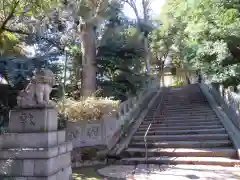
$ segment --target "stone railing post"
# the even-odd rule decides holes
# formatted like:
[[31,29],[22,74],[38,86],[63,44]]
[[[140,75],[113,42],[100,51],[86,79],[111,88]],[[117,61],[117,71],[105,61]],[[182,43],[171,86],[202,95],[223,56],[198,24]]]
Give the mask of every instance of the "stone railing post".
[[206,77],[208,76],[203,76],[202,87],[204,87],[205,86],[213,97],[222,108],[231,120],[234,125],[238,128],[240,129],[240,98],[238,98],[236,93],[234,91],[234,87],[231,87],[231,86],[225,89],[224,90],[224,86],[218,83],[211,83],[211,81]]
[[233,86],[229,86],[228,89],[230,92],[234,92],[234,87]]
[[[142,84],[142,88],[138,92],[135,97],[131,97],[127,100],[121,103],[120,107],[119,109],[121,113],[117,113],[119,114],[118,118],[120,121],[124,121],[123,119],[130,119],[132,118],[128,116],[141,104],[146,95],[154,89],[158,89],[160,86],[160,80],[152,79],[147,80],[149,81],[144,81]],[[119,124],[123,124],[125,122],[123,122]]]
[[134,109],[137,105],[137,97],[133,97],[132,101],[133,105],[133,107]]
[[129,112],[129,98],[124,105],[124,115],[127,115]]

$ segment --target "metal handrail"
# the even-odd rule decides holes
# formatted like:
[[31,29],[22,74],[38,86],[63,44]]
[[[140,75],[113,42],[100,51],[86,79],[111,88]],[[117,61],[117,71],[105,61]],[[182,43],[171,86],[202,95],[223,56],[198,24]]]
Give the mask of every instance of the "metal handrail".
[[144,136],[145,150],[145,161],[147,165],[148,163],[148,154],[147,149],[148,151],[147,144],[147,136],[150,129],[153,123],[153,121],[154,123],[157,115],[157,113],[159,108],[162,103],[163,97],[163,92],[164,88],[162,88],[161,98],[159,104],[158,104],[154,113],[154,114],[153,118],[149,124],[149,125],[146,131]]

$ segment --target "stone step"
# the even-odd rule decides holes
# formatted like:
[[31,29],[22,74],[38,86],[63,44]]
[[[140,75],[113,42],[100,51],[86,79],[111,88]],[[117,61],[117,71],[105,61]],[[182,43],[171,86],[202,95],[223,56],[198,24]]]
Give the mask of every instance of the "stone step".
[[[221,125],[208,125],[198,126],[200,125],[192,126],[185,126],[169,127],[161,127],[161,125],[157,125],[159,124],[152,126],[151,125],[151,130],[156,130],[154,131],[160,130],[158,131],[163,130],[172,131],[187,130],[196,130],[203,129],[201,130],[208,129],[216,129],[224,127]],[[137,130],[142,131],[146,131],[148,127],[148,125],[140,125],[139,129]]]
[[[150,164],[174,164],[174,165],[179,164],[183,164],[202,165],[207,165],[226,166],[239,166],[240,164],[240,160],[233,159],[224,157],[160,157],[156,156],[158,157],[149,157],[147,162]],[[146,163],[146,158],[124,158],[120,161],[124,164],[137,164]]]
[[213,111],[205,112],[195,111],[195,112],[191,110],[187,111],[177,110],[175,111],[163,111],[155,113],[155,114],[160,115],[169,115],[176,116],[180,115],[182,116],[186,115],[195,116],[193,117],[198,116],[216,116],[216,115]]
[[[151,141],[178,141],[187,140],[185,141],[191,140],[195,141],[202,140],[228,140],[229,138],[228,134],[200,134],[194,135],[190,134],[188,135],[159,135],[147,136],[147,140],[148,142]],[[133,140],[143,141],[143,136],[140,136],[134,135],[132,139]]]
[[[197,107],[206,107],[210,108],[209,104],[208,102],[200,101],[193,101],[185,100],[179,101],[179,100],[175,98],[177,100],[168,100],[162,101],[163,105],[169,108],[178,107],[180,107],[184,108],[188,107],[192,108],[192,106],[190,105],[195,105]],[[180,105],[185,105],[183,106],[178,106]]]
[[[209,148],[224,147],[228,147],[232,146],[232,142],[229,140],[208,140],[204,141],[203,140],[199,141],[166,141],[152,142],[148,142],[147,144],[148,148]],[[130,145],[129,143],[129,147],[141,148],[145,148],[145,143],[142,141],[140,142],[136,142],[132,141]]]
[[185,102],[194,103],[207,103],[206,99],[202,98],[204,99],[200,99],[203,97],[196,98],[194,97],[188,97],[184,95],[180,94],[170,94],[172,95],[168,94],[173,97],[169,97],[165,96],[163,100],[165,100],[162,102],[164,102],[168,101],[174,103],[171,105],[175,105],[177,103],[187,103]]
[[217,115],[214,113],[208,113],[200,114],[202,113],[191,114],[190,112],[188,113],[181,113],[181,111],[179,111],[177,115],[177,112],[176,114],[170,113],[161,112],[153,113],[152,116],[147,116],[147,118],[152,118],[157,117],[161,118],[162,117],[177,118],[178,116],[178,118],[183,117],[181,118],[185,117],[198,118],[217,118]]
[[[175,135],[180,134],[178,135],[185,134],[205,134],[203,133],[208,134],[217,134],[226,133],[226,132],[225,128],[211,129],[198,129],[193,130],[189,129],[185,130],[177,130],[179,131],[173,130],[152,130],[151,127],[148,133],[148,135]],[[142,130],[144,131],[138,131],[134,134],[137,135],[144,135],[146,132],[146,130]]]
[[176,100],[176,102],[186,100],[192,102],[203,102],[207,100],[203,95],[204,94],[198,93],[194,93],[194,94],[191,92],[171,92],[173,93],[166,94],[166,97],[165,95],[164,100],[169,100],[173,101]]
[[[221,122],[219,121],[213,121],[215,122],[210,121],[208,122],[191,122],[179,123],[175,123],[171,124],[164,122],[165,123],[159,122],[160,123],[155,122],[157,123],[153,123],[154,126],[158,124],[159,125],[162,127],[170,127],[183,126],[187,126],[200,125],[198,126],[205,125],[221,125]],[[142,125],[146,125],[150,123],[151,122],[147,122],[143,121],[142,124]]]
[[186,114],[180,115],[164,114],[155,114],[155,116],[151,115],[153,116],[148,116],[143,119],[155,119],[153,118],[158,119],[166,118],[171,119],[184,119],[186,118],[191,119],[189,118],[194,119],[218,119],[216,115],[215,114],[213,115],[196,115]]
[[[206,100],[206,98],[202,95],[204,94],[193,94],[190,96],[189,96],[185,94],[186,92],[185,93],[181,93],[173,92],[174,93],[167,94],[164,98],[164,100],[169,100],[173,101],[175,100],[176,102],[184,100],[187,100],[193,102],[205,102]],[[200,97],[195,97],[198,96]]]
[[164,101],[166,102],[162,102],[162,107],[166,108],[164,109],[174,110],[178,108],[183,109],[211,109],[211,108],[208,103],[209,102],[191,102],[187,101],[181,102],[171,101],[173,102],[169,101],[168,102]]
[[164,109],[173,110],[177,109],[175,108],[179,109],[177,108],[184,110],[192,109],[196,110],[201,109],[206,110],[210,110],[212,109],[209,105],[208,103],[195,103],[187,102],[184,104],[185,103],[170,102],[172,103],[165,102],[161,102],[163,103],[162,106]]
[[185,116],[187,117],[176,117],[162,116],[160,117],[155,117],[155,118],[153,117],[149,118],[145,118],[144,121],[160,120],[164,120],[175,121],[181,121],[186,120],[191,121],[195,121],[208,120],[206,121],[213,120],[220,120],[216,117],[209,118],[205,117],[200,118]]
[[[192,94],[192,96],[189,96],[183,93],[180,94],[175,92],[174,93],[166,94],[170,96],[165,96],[164,99],[165,101],[169,100],[175,102],[184,101],[182,100],[187,100],[191,102],[205,102],[206,100],[206,98],[201,94]],[[201,96],[199,97],[193,97],[197,95],[197,96]]]
[[178,104],[182,104],[186,105],[181,107],[190,107],[191,104],[193,104],[204,107],[209,107],[208,105],[210,104],[206,101],[197,100],[195,101],[187,99],[179,99],[176,97],[173,98],[175,99],[165,99],[161,102],[165,104],[164,105],[171,107],[174,107],[180,105]]
[[173,105],[173,106],[180,103],[181,103],[189,105],[186,103],[197,104],[208,104],[208,101],[204,100],[206,99],[201,99],[185,98],[186,97],[182,98],[177,97],[182,95],[171,95],[174,97],[168,98],[165,97],[163,100],[163,102],[167,102],[170,104],[168,105]]
[[179,110],[186,112],[192,112],[190,111],[197,112],[213,112],[213,111],[210,107],[206,106],[197,106],[193,104],[194,105],[188,106],[190,107],[185,107],[185,105],[181,105],[174,107],[172,107],[170,108],[163,105],[161,106],[162,110],[171,112],[175,112]]
[[[195,123],[200,122],[198,123],[205,122],[217,122],[221,121],[217,118],[210,118],[204,119],[206,118],[200,118],[198,119],[189,117],[181,118],[182,117],[178,118],[164,117],[160,118],[156,118],[148,119],[144,119],[144,121],[142,122],[147,122],[148,123],[153,121],[162,123],[163,122],[181,123],[184,122]],[[142,123],[144,124],[146,123]]]
[[215,112],[211,109],[209,108],[205,108],[199,107],[201,108],[195,108],[194,105],[193,106],[189,108],[184,108],[186,109],[179,107],[177,107],[173,109],[165,108],[164,106],[163,109],[161,111],[165,112],[169,112],[174,113],[181,112],[196,113],[202,113],[200,112],[205,113],[213,113]]
[[[168,94],[166,95],[173,95],[175,98],[175,96],[179,98],[179,99],[186,98],[196,100],[194,99],[199,100],[205,100],[200,98],[204,95],[200,92],[195,91],[197,90],[191,91],[180,90],[182,91],[177,90],[179,91],[168,92]],[[171,98],[171,96],[167,96],[165,97],[167,98]],[[196,96],[197,95],[199,96]]]
[[154,119],[164,119],[181,120],[185,119],[200,120],[205,119],[209,120],[214,119],[214,120],[219,118],[214,114],[210,115],[212,114],[201,114],[203,115],[199,114],[197,115],[187,114],[187,113],[179,115],[175,114],[156,114],[156,113],[151,116],[146,116],[144,119],[148,120],[149,118],[149,120]]
[[[207,100],[203,97],[198,97],[200,98],[186,96],[182,94],[178,94],[174,93],[176,94],[172,93],[174,94],[168,94],[168,95],[173,97],[169,97],[165,96],[164,101],[164,102],[168,102],[185,103],[187,102],[192,103],[207,103]],[[200,95],[195,95],[198,96]]]
[[157,119],[170,119],[174,120],[185,119],[191,119],[195,120],[208,119],[217,119],[219,118],[215,115],[199,115],[183,114],[179,115],[175,114],[177,115],[171,114],[159,114],[155,113],[153,114],[145,117],[144,119],[148,120]]
[[151,112],[151,113],[147,115],[150,116],[152,115],[153,117],[155,113],[157,115],[159,116],[164,114],[165,115],[171,115],[175,116],[182,115],[182,116],[184,115],[199,116],[216,116],[215,112],[211,111],[207,112],[201,112],[197,111],[193,112],[192,110],[186,111],[181,110],[177,110],[174,112],[173,110],[173,112],[165,110],[166,111],[162,110],[158,110],[158,111]]
[[170,110],[182,109],[183,110],[200,109],[211,109],[211,107],[207,104],[194,104],[189,103],[187,104],[182,105],[184,104],[175,104],[177,105],[169,104],[163,104],[163,106],[161,106],[165,109]]
[[[148,157],[165,156],[172,157],[170,156],[181,157],[185,157],[189,156],[196,157],[222,157],[237,158],[237,152],[235,149],[231,148],[202,148],[198,149],[184,148],[163,148],[165,149],[159,148],[150,148],[152,149],[148,149],[147,152]],[[125,150],[132,156],[130,157],[137,157],[135,156],[145,157],[145,152],[146,152],[145,148],[129,148]]]
[[202,93],[185,92],[184,92],[174,92],[166,94],[171,96],[165,96],[164,100],[168,99],[172,100],[172,99],[174,100],[175,99],[177,100],[188,99],[192,101],[205,101],[206,99]]
[[188,118],[176,120],[177,119],[171,119],[165,118],[167,119],[157,119],[145,120],[141,123],[143,124],[156,123],[165,123],[169,124],[174,123],[200,123],[211,122],[216,123],[214,122],[219,122],[219,119],[203,119],[199,120],[193,119],[188,119]]
[[158,122],[165,122],[167,121],[175,123],[183,121],[181,122],[204,122],[215,121],[219,121],[219,119],[217,118],[206,118],[208,119],[202,118],[198,118],[200,119],[185,117],[187,118],[181,118],[183,117],[178,118],[174,118],[164,117],[160,118],[156,117],[157,118],[146,119],[145,118],[143,122],[148,122],[148,123],[153,121]]
[[198,112],[208,112],[206,113],[210,112],[214,112],[213,111],[210,107],[206,107],[196,108],[194,106],[190,108],[185,108],[179,107],[175,109],[171,109],[163,106],[163,110],[165,111],[174,112],[172,113],[179,111],[177,110],[181,110],[181,112],[195,112],[193,113]]
[[181,91],[176,92],[176,91],[174,92],[170,92],[166,95],[172,95],[170,96],[165,96],[165,99],[171,99],[175,97],[178,99],[189,99],[194,101],[196,100],[200,101],[204,101],[206,99],[201,97],[203,97],[203,94],[200,92],[195,93],[194,91],[185,91],[179,92]]
[[203,112],[191,112],[191,110],[188,111],[176,110],[176,112],[171,112],[160,110],[162,111],[153,112],[147,115],[149,116],[146,117],[153,117],[157,115],[158,116],[166,115],[175,117],[178,116],[176,117],[182,116],[180,117],[184,116],[199,117],[197,116],[204,117],[216,117],[216,115],[213,111],[207,112],[201,113]]

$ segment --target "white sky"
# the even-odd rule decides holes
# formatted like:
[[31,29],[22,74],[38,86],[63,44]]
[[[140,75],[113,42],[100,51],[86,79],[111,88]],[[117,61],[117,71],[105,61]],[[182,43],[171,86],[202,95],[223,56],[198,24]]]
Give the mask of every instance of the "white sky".
[[[163,6],[166,1],[167,0],[151,0],[152,2],[151,1],[151,6],[150,6],[152,10],[152,17],[155,17],[160,14],[160,10],[162,6]],[[124,10],[125,14],[131,18],[136,18],[136,17],[133,11],[130,6],[126,4],[124,8]],[[139,7],[141,7],[141,0],[135,0],[137,3]],[[138,8],[140,9],[142,8]]]

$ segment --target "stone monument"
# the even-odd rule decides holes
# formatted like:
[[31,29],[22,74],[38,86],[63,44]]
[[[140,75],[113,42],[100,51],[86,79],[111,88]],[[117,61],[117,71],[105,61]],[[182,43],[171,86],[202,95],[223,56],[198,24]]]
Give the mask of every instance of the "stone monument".
[[53,73],[47,69],[43,69],[38,71],[26,88],[20,92],[17,101],[18,106],[10,112],[9,132],[0,136],[0,177],[20,180],[68,180],[72,179],[71,159],[72,143],[70,142],[66,142],[66,135],[65,130],[58,131],[58,126],[57,111],[52,101],[49,100],[49,96],[52,90],[52,87],[55,83],[55,78]]

